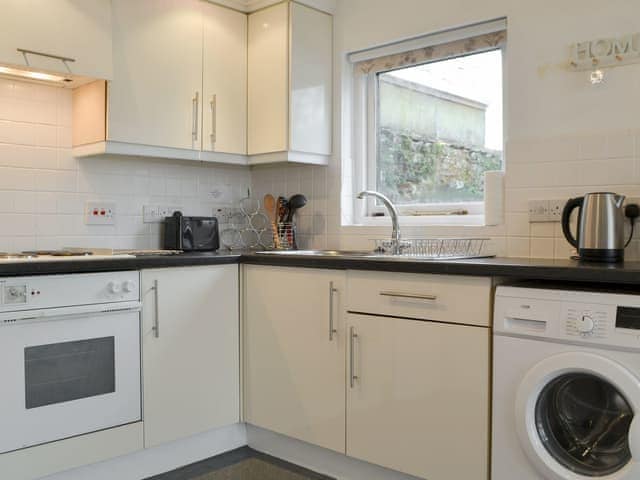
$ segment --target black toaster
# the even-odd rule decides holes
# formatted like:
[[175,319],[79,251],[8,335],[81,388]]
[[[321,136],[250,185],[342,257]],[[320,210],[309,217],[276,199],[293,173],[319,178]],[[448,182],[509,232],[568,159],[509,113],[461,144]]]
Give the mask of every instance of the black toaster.
[[194,251],[214,251],[219,249],[219,234],[218,221],[216,217],[203,217],[183,216],[181,212],[177,211],[170,217],[166,217],[164,223],[164,249],[171,250]]

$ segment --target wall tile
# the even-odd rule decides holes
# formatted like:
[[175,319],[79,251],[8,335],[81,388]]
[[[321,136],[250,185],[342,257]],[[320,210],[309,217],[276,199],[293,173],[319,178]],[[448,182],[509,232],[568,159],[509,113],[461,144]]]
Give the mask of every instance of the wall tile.
[[[245,192],[251,183],[248,167],[234,168],[196,164],[180,161],[103,156],[86,159],[74,159],[71,149],[72,102],[70,90],[0,79],[0,221],[4,227],[0,231],[0,251],[16,251],[39,248],[61,248],[66,246],[126,248],[160,248],[160,230],[158,224],[144,224],[141,217],[143,204],[187,206],[186,214],[211,215],[217,204],[210,198],[210,186],[224,184],[231,196],[224,203],[236,203],[239,199],[239,192]],[[89,226],[84,224],[84,207],[87,200],[116,202],[117,219],[115,226]]]
[[553,258],[554,254],[554,238],[539,238],[533,237],[530,241],[530,254],[531,258]]

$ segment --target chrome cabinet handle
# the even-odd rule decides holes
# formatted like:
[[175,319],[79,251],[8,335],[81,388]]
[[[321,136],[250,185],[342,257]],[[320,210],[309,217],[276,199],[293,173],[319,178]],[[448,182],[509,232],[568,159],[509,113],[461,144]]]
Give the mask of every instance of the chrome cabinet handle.
[[193,112],[192,113],[193,117],[192,136],[194,141],[198,141],[198,120],[199,98],[199,92],[196,91],[192,101]]
[[415,299],[433,301],[437,300],[437,296],[428,294],[420,294],[399,292],[391,291],[379,291],[380,296],[393,297]]
[[153,283],[152,289],[154,292],[154,322],[152,328],[155,338],[159,338],[160,330],[159,306],[159,290],[158,285],[159,283],[157,279]]
[[211,99],[210,102],[211,113],[212,119],[212,123],[210,136],[212,147],[216,143],[217,137],[217,95],[214,94]]
[[329,341],[333,341],[333,337],[338,331],[334,328],[334,293],[339,292],[334,286],[334,282],[332,280],[329,284]]
[[359,379],[358,375],[356,375],[355,370],[355,340],[359,337],[355,331],[355,327],[351,326],[350,329],[350,387],[353,388],[355,387],[355,381]]

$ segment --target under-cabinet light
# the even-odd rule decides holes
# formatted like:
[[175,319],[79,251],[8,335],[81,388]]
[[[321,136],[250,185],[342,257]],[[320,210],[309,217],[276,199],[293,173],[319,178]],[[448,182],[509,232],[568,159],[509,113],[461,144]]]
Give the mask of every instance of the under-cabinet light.
[[68,79],[64,77],[47,73],[24,70],[22,70],[4,66],[0,66],[0,74],[2,74],[42,81],[57,82],[61,82],[68,81]]

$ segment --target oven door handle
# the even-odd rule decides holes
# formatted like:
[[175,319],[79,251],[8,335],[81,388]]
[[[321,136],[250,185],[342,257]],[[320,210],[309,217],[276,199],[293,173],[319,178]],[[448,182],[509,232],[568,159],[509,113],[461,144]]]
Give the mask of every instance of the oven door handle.
[[140,312],[142,307],[142,303],[137,301],[130,301],[107,304],[66,307],[52,308],[0,313],[0,327],[15,325],[25,322],[38,322],[59,320],[72,318],[101,315],[107,315],[119,313]]

